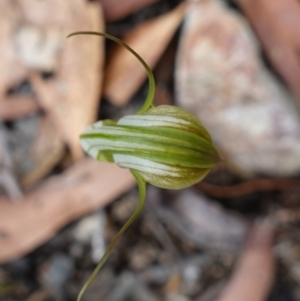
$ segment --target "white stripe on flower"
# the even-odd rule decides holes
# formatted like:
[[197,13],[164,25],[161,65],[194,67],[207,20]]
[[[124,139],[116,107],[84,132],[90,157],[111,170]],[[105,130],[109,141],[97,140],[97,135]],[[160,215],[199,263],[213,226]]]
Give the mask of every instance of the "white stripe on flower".
[[81,139],[81,145],[86,152],[90,154],[94,157],[97,157],[97,153],[100,151],[105,150],[109,150],[113,151],[124,150],[124,151],[129,150],[136,150],[140,149],[158,151],[165,151],[165,148],[161,147],[159,147],[157,143],[155,146],[149,144],[145,144],[130,142],[116,141],[107,139],[97,138],[90,139],[88,138],[84,138],[86,139]]
[[146,159],[140,158],[135,156],[119,154],[114,154],[113,156],[115,164],[116,163],[121,167],[127,168],[142,172],[149,173],[154,175],[167,176],[175,177],[179,177],[181,176],[180,172],[180,168],[172,166],[165,164],[159,163]]
[[187,126],[192,125],[192,123],[186,120],[181,119],[183,118],[178,118],[170,116],[152,115],[132,115],[121,118],[118,122],[117,125],[132,126],[140,126],[144,127],[153,126],[164,126],[175,127],[177,128],[181,126],[179,125],[183,125]]
[[[117,135],[121,136],[122,137],[141,137],[141,138],[145,137],[148,139],[152,138],[156,138],[156,140],[159,136],[160,135],[151,134],[147,133],[147,134],[143,133],[139,133],[138,131],[127,129],[126,128],[102,125],[103,126],[97,125],[97,127],[93,126],[94,127],[89,127],[84,131],[83,135],[95,134],[95,135],[99,134],[99,136],[102,134],[109,135],[113,138]],[[97,141],[97,138],[84,137],[84,139],[88,139],[92,140]],[[164,136],[164,140],[169,138],[165,137]]]

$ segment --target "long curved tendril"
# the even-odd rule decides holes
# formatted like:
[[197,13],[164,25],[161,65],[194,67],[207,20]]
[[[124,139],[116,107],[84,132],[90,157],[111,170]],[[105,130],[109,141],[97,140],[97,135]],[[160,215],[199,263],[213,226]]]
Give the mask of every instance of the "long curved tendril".
[[137,182],[139,190],[139,198],[137,206],[135,210],[131,216],[128,220],[120,230],[109,245],[106,251],[95,269],[83,286],[77,298],[77,301],[81,301],[83,295],[87,289],[94,280],[103,266],[112,251],[116,244],[118,240],[127,229],[134,221],[139,215],[144,205],[145,198],[146,194],[146,183],[139,174],[138,172],[131,170],[131,172],[135,178]]
[[137,111],[138,115],[146,111],[150,108],[153,107],[153,102],[155,90],[155,83],[153,74],[150,68],[147,64],[138,53],[137,54],[134,50],[121,40],[111,35],[104,33],[100,32],[88,31],[79,31],[70,34],[66,37],[68,38],[75,35],[93,35],[102,36],[119,44],[124,47],[136,57],[141,63],[145,69],[147,73],[149,85],[148,92],[146,99],[144,103],[141,108]]
[[[95,269],[83,286],[77,298],[77,301],[81,301],[83,295],[98,274],[100,270],[104,265],[117,242],[122,235],[138,216],[142,209],[144,204],[146,192],[146,182],[142,178],[138,172],[131,170],[131,172],[135,178],[137,182],[139,190],[139,198],[137,206],[135,210],[131,216],[125,224],[120,230],[109,245],[103,256]],[[146,99],[144,103],[137,113],[141,114],[146,111],[153,106],[153,102],[155,90],[155,83],[153,74],[151,70],[147,64],[138,53],[137,53],[130,47],[121,40],[115,37],[105,33],[100,32],[86,31],[80,31],[69,34],[71,35],[66,36],[69,37],[76,35],[93,35],[102,36],[115,42],[126,48],[130,52],[139,60],[144,67],[148,75],[149,87],[148,93]]]

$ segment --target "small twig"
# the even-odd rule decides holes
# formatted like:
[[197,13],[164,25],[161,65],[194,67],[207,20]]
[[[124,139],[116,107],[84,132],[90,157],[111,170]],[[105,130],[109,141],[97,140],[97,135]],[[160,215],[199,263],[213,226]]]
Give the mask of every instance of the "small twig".
[[282,179],[276,178],[278,179],[259,179],[246,182],[239,184],[228,186],[220,186],[203,182],[196,184],[195,186],[204,193],[209,195],[213,197],[222,198],[231,198],[238,197],[253,193],[265,191],[277,190],[281,191],[284,190],[295,189],[300,190],[300,179]]

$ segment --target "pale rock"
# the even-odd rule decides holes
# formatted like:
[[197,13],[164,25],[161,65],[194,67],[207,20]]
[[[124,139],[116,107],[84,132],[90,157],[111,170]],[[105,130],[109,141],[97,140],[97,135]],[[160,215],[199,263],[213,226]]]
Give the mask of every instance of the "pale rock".
[[61,44],[63,43],[63,39],[65,39],[61,33],[58,28],[54,27],[44,28],[43,29],[33,25],[26,24],[21,27],[17,32],[15,38],[18,59],[22,62],[23,65],[29,68],[47,72],[52,72],[56,69],[58,62],[59,54],[59,50],[61,50]]
[[176,74],[177,104],[190,111],[194,112],[208,129],[224,159],[245,175],[264,174],[278,176],[290,176],[300,171],[300,122],[292,98],[271,72],[267,70],[260,58],[260,50],[254,36],[245,20],[239,15],[225,6],[221,1],[213,0],[191,2],[186,15],[177,58]]
[[[82,245],[86,244],[86,243],[90,242],[91,246],[91,253],[92,259],[94,263],[98,263],[101,259],[106,249],[105,234],[106,221],[106,217],[105,212],[101,210],[90,215],[80,220],[75,229],[73,234],[76,242]],[[80,255],[81,251],[79,245],[75,243],[73,246],[73,250]]]
[[173,208],[176,215],[176,219],[173,219],[173,229],[182,230],[181,234],[185,234],[185,237],[199,247],[212,249],[216,249],[220,252],[230,252],[234,253],[239,250],[244,244],[248,232],[249,224],[247,220],[227,210],[227,211],[211,199],[206,198],[205,196],[197,193],[189,189],[181,190],[173,201]]

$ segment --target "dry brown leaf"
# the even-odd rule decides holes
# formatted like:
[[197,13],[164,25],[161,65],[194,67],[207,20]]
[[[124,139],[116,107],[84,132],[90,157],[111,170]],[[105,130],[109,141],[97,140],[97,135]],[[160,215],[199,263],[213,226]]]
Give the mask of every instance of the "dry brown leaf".
[[124,17],[139,10],[140,9],[148,5],[160,1],[158,0],[125,0],[127,1],[121,0],[99,0],[103,8],[105,18],[108,22],[115,21]]
[[[147,63],[152,68],[153,68],[164,51],[182,20],[185,10],[186,4],[182,3],[172,11],[162,16],[147,22],[134,29],[125,36],[123,40],[126,43],[136,51]],[[143,67],[137,59],[123,47],[116,45],[110,57],[108,65],[105,71],[104,85],[103,86],[105,96],[116,106],[123,106],[138,89],[146,78],[146,73]]]
[[21,21],[21,13],[18,9],[15,1],[0,1],[0,59],[0,103],[2,100],[2,98],[7,90],[12,86],[17,83],[23,80],[26,76],[27,70],[20,63],[16,58],[15,46],[13,38],[14,36],[14,32]]
[[10,96],[0,100],[0,118],[3,120],[12,120],[25,117],[34,113],[38,111],[39,110],[39,106],[37,102],[33,97],[16,95],[17,96]]
[[65,147],[60,135],[58,135],[52,120],[51,120],[49,116],[44,116],[39,129],[39,133],[32,147],[32,155],[36,164],[33,170],[28,174],[22,178],[21,183],[22,187],[26,189],[34,185],[45,176],[59,163],[63,156],[65,152]]
[[73,37],[67,40],[65,38],[69,33],[80,30],[103,31],[103,21],[101,18],[100,8],[98,4],[82,0],[72,1],[74,0],[64,1],[53,0],[41,1],[19,0],[21,6],[24,12],[26,21],[32,25],[40,27],[50,32],[57,32],[57,28],[60,30],[62,42],[57,70],[54,70],[54,77],[44,81],[35,74],[31,77],[31,82],[41,104],[47,113],[49,113],[55,124],[58,132],[67,143],[70,148],[73,159],[77,159],[81,157],[83,153],[79,143],[79,136],[86,126],[94,122],[96,118],[102,79],[101,70],[103,58],[102,39],[97,37],[85,36]]
[[24,255],[54,235],[57,230],[65,225],[69,222],[97,208],[103,207],[134,185],[134,181],[133,177],[128,170],[120,168],[114,164],[98,162],[92,159],[87,158],[80,161],[71,168],[61,175],[55,176],[44,182],[43,186],[28,194],[17,204],[11,204],[7,198],[0,198],[0,262],[2,263]]
[[272,0],[236,0],[237,3],[241,8],[252,24],[267,54],[275,68],[295,94],[300,98],[300,61],[299,57],[300,39],[299,35],[300,21],[300,2],[297,0],[276,1]]
[[275,266],[274,257],[272,253],[272,248],[274,232],[272,228],[268,222],[265,221],[257,223],[252,230],[246,248],[242,254],[237,266],[229,282],[221,294],[217,301],[230,301],[234,300],[253,301],[264,301],[266,300],[274,279]]

